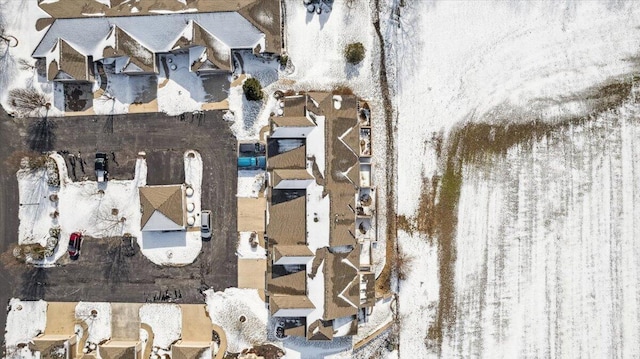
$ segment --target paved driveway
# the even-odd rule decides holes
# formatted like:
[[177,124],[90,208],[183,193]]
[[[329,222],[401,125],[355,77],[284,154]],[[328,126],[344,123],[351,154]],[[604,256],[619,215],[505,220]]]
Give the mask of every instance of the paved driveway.
[[[3,304],[12,296],[24,299],[43,299],[51,301],[99,301],[136,302],[172,300],[185,303],[201,303],[203,298],[197,289],[207,285],[219,291],[237,284],[237,263],[235,254],[236,232],[236,140],[219,112],[207,112],[203,117],[193,117],[189,114],[183,119],[156,114],[141,114],[54,119],[57,125],[53,131],[54,149],[83,158],[86,164],[84,170],[77,165],[76,178],[96,179],[93,173],[93,155],[98,150],[116,157],[110,164],[111,179],[133,179],[135,159],[138,151],[146,151],[148,163],[148,184],[181,183],[184,179],[182,155],[186,149],[196,149],[201,153],[204,165],[202,203],[203,209],[213,209],[213,236],[211,241],[203,243],[202,253],[192,265],[180,268],[159,267],[148,260],[138,251],[130,258],[119,238],[104,240],[89,239],[83,242],[82,254],[79,260],[56,268],[44,269],[18,265],[12,261],[10,251],[17,243],[18,217],[18,192],[15,171],[0,165],[0,225],[1,231],[0,248],[4,254],[0,263],[0,300]],[[10,118],[0,108],[0,159],[4,160],[14,152],[27,149],[27,124],[34,120],[18,121]],[[4,327],[6,313],[0,309],[0,324]]]

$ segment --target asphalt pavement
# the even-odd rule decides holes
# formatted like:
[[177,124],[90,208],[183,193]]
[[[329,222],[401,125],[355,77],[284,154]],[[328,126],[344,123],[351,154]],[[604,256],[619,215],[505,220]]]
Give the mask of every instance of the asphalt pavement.
[[[18,120],[10,117],[0,108],[0,157],[4,162],[17,152],[29,150],[30,146],[47,146],[62,153],[69,162],[72,157],[76,163],[75,180],[95,180],[92,163],[96,151],[105,152],[109,155],[111,179],[133,179],[136,158],[139,151],[146,151],[148,166],[148,184],[176,184],[184,181],[182,156],[185,150],[196,149],[204,159],[202,203],[203,209],[213,209],[212,240],[203,243],[202,253],[192,265],[176,268],[157,266],[145,258],[135,244],[133,251],[121,238],[103,239],[88,238],[83,243],[81,257],[76,261],[70,261],[65,254],[58,268],[36,268],[15,262],[10,253],[17,244],[18,224],[18,186],[14,168],[5,164],[0,167],[0,221],[1,231],[0,248],[3,253],[0,262],[0,303],[6,303],[12,296],[27,300],[70,301],[156,302],[202,303],[204,299],[199,289],[210,288],[220,290],[237,285],[237,262],[235,254],[237,213],[235,193],[237,185],[236,164],[236,140],[219,111],[206,112],[202,115],[168,116],[159,113],[60,118],[51,119],[53,125],[38,133],[35,137],[46,136],[46,141],[34,141],[34,129],[44,127],[31,125],[39,119]],[[5,327],[6,313],[0,309],[0,324]],[[84,170],[78,165],[83,160]]]

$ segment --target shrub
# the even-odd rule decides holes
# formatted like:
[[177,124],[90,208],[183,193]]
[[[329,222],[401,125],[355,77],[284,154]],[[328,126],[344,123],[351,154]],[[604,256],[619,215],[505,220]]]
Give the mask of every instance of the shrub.
[[248,78],[243,85],[243,90],[245,95],[247,99],[251,101],[255,101],[262,100],[263,96],[262,87],[259,81],[255,78]]
[[286,67],[287,63],[288,63],[288,59],[289,59],[287,55],[282,55],[281,57],[280,55],[279,61],[281,66]]
[[345,50],[345,56],[347,61],[352,64],[357,64],[361,62],[364,58],[365,54],[365,49],[362,43],[354,43],[348,44]]

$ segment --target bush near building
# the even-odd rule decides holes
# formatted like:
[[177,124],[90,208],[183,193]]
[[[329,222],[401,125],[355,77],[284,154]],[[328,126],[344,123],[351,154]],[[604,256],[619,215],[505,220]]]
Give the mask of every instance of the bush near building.
[[255,78],[248,78],[243,84],[243,90],[245,95],[247,99],[251,101],[255,101],[262,100],[263,96],[262,87],[259,81]]

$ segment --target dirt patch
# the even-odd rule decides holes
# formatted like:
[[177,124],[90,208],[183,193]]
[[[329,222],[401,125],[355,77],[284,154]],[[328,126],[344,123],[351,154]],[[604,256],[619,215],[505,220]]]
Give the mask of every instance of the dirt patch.
[[388,221],[386,231],[386,263],[380,275],[376,280],[376,297],[384,295],[391,291],[391,281],[390,283],[393,259],[398,251],[396,239],[397,235],[396,212],[395,191],[396,160],[395,155],[395,125],[394,112],[391,97],[385,59],[386,59],[385,42],[380,26],[380,21],[376,14],[380,14],[380,5],[378,0],[376,0],[374,15],[375,16],[373,24],[379,43],[380,58],[379,65],[380,70],[379,77],[383,105],[383,109],[385,116],[385,126],[387,162],[386,191],[385,195],[386,199],[386,209]]

